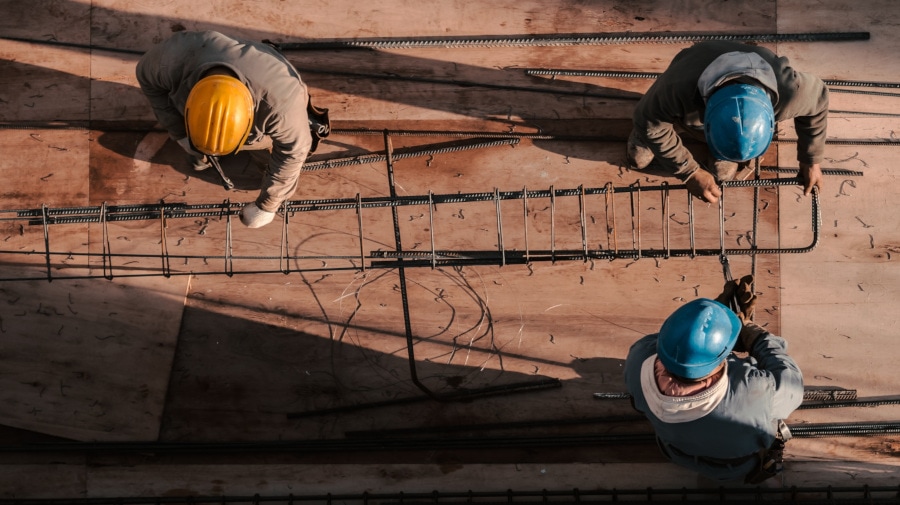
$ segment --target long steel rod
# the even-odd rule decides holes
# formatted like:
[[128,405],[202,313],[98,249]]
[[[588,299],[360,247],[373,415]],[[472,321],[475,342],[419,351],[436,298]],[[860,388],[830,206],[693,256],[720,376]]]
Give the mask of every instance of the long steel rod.
[[827,33],[750,34],[714,33],[685,33],[663,34],[656,33],[638,34],[592,34],[504,36],[492,37],[430,38],[422,37],[418,38],[346,39],[342,40],[299,42],[276,44],[277,48],[282,51],[305,50],[364,48],[381,49],[401,49],[430,47],[445,48],[494,47],[523,47],[640,44],[662,44],[693,43],[714,40],[724,40],[748,42],[812,42],[869,40],[869,32],[833,32]]
[[[632,79],[657,79],[661,73],[599,70],[532,69],[524,69],[526,75],[535,76],[555,76],[609,78]],[[857,81],[847,80],[830,80],[826,79],[822,81],[828,86],[830,92],[877,96],[900,97],[898,93],[852,89],[844,89],[844,87],[894,88],[900,88],[900,83],[890,82]],[[861,111],[842,111],[847,113],[858,114],[865,114]],[[873,115],[886,115],[882,113],[873,113]]]
[[[614,503],[630,503],[679,504],[696,502],[750,504],[843,504],[896,504],[900,488],[895,485],[816,486],[766,487],[742,487],[719,486],[712,488],[605,488],[589,489],[549,487],[528,489],[483,490],[479,489],[445,491],[436,489],[429,492],[417,491],[359,492],[348,491],[344,483],[336,492],[313,494],[195,495],[179,495],[175,494],[110,497],[87,497],[24,499],[0,499],[0,505],[253,505],[267,504],[288,505],[395,505],[399,504],[464,505],[534,505],[558,505]],[[302,488],[299,481],[295,487]]]
[[[337,39],[333,40],[278,43],[269,42],[280,51],[307,50],[360,49],[364,48],[381,49],[398,49],[428,47],[446,48],[451,47],[527,47],[625,44],[659,44],[688,43],[712,40],[725,40],[749,42],[826,42],[870,40],[869,32],[815,32],[809,33],[767,34],[700,33],[647,34],[611,34],[607,33],[593,34],[544,35],[536,34],[513,36],[443,38],[434,37],[361,39]],[[5,36],[0,36],[0,40],[6,40],[26,43],[130,54],[144,54],[142,50],[130,49],[69,42],[64,41]]]
[[[571,76],[628,79],[657,79],[663,74],[659,73],[605,70],[598,70],[554,69],[549,68],[545,69],[524,69],[525,75],[538,76]],[[823,79],[824,83],[829,86],[849,87],[900,88],[900,83],[894,82],[859,81],[849,80],[839,80]]]
[[[808,402],[835,404],[842,402],[848,402],[857,400],[857,390],[853,389],[833,388],[823,388],[807,386],[804,390],[803,401]],[[603,392],[593,394],[594,398],[600,400],[624,400],[632,398],[629,392]]]
[[[402,256],[397,263],[402,308],[406,341],[410,379],[412,383],[431,398],[435,400],[441,400],[441,398],[419,380],[416,364],[413,334],[412,330],[406,279],[406,270]],[[390,195],[392,200],[397,199],[396,187],[392,154],[393,149],[390,134],[385,132],[383,138],[385,147],[388,182]],[[398,208],[393,206],[391,212],[396,252],[401,255],[403,251],[401,234],[399,223]]]
[[[655,444],[655,436],[651,431],[643,429],[635,433],[531,436],[438,437],[430,438],[378,438],[283,440],[276,441],[203,443],[177,442],[72,442],[37,444],[23,444],[0,446],[0,453],[81,453],[85,452],[179,454],[207,454],[264,452],[318,453],[352,451],[445,450],[560,447],[571,447],[624,444]],[[900,421],[879,421],[873,422],[789,424],[793,438],[863,437],[900,434]]]
[[[559,381],[555,379],[541,379],[519,382],[498,387],[489,387],[474,389],[468,389],[442,394],[435,392],[420,380],[417,369],[417,362],[415,358],[415,342],[412,328],[406,274],[406,264],[403,247],[397,206],[391,206],[392,220],[397,257],[395,267],[398,272],[409,368],[411,382],[431,399],[440,402],[457,401],[483,395],[500,394],[542,388],[555,387],[559,385]],[[384,132],[385,157],[390,195],[391,201],[396,201],[398,197],[396,190],[395,175],[392,154],[393,150],[390,133]],[[495,188],[493,195],[496,207],[496,213],[499,255],[501,256],[501,266],[505,264],[505,250],[504,246],[499,191]],[[433,194],[429,191],[427,201],[430,213],[434,203]],[[434,251],[432,250],[431,267],[435,267]],[[285,216],[290,214],[285,210]]]

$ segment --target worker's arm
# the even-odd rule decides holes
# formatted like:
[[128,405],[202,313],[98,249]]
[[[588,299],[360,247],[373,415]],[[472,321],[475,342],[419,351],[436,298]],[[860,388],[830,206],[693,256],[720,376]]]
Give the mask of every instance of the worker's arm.
[[[261,209],[268,212],[276,212],[283,202],[292,196],[296,189],[299,177],[304,163],[312,145],[312,138],[309,126],[305,100],[302,107],[296,105],[290,112],[290,117],[283,115],[274,116],[271,133],[267,132],[271,137],[273,142],[272,151],[272,162],[263,179],[260,192],[256,200],[256,205]],[[302,101],[297,99],[298,104]]]
[[680,117],[684,113],[679,111],[691,108],[690,98],[680,96],[677,90],[669,89],[658,81],[651,88],[638,104],[633,115],[633,127],[638,140],[652,151],[657,165],[684,181],[690,193],[704,201],[712,203],[716,202],[721,193],[713,175],[703,169],[684,145],[674,126],[674,118]]
[[808,195],[814,186],[822,189],[822,175],[820,165],[824,160],[829,102],[829,96],[827,87],[822,80],[813,75],[795,71],[793,74],[792,87],[794,91],[788,103],[784,104],[783,117],[793,117],[797,138],[797,158],[799,165],[799,176],[804,186],[804,194]]
[[[757,360],[758,375],[772,380],[774,385],[773,406],[773,417],[780,419],[787,418],[803,401],[804,388],[801,370],[794,360],[787,353],[787,343],[784,339],[771,334],[755,324],[751,322],[745,324],[740,336],[749,350],[749,354]],[[751,341],[748,336],[755,334]]]
[[700,165],[684,145],[680,137],[676,132],[672,123],[650,117],[653,113],[652,105],[646,105],[643,109],[640,105],[634,116],[634,128],[639,140],[643,142],[653,153],[656,162],[660,167],[673,174],[683,181],[689,179],[694,172],[700,169]]
[[181,83],[175,81],[181,77],[180,65],[173,59],[173,55],[167,50],[172,41],[167,42],[156,46],[145,53],[139,61],[136,67],[136,77],[143,93],[147,98],[160,125],[169,132],[170,137],[174,140],[184,139],[187,135],[184,124],[184,117],[173,105],[170,99],[170,95]]

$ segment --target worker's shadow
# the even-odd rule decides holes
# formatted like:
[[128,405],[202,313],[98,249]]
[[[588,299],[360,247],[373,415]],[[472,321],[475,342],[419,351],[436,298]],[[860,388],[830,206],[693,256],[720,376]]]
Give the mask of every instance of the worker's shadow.
[[580,377],[579,382],[583,383],[596,388],[598,392],[622,392],[625,390],[624,381],[624,366],[625,360],[616,358],[598,357],[584,358],[578,357],[570,363],[571,369]]
[[[268,151],[243,151],[218,158],[223,174],[219,174],[215,167],[208,165],[204,170],[197,170],[192,163],[193,158],[189,155],[174,141],[170,139],[167,133],[159,131],[141,132],[126,131],[122,132],[100,132],[97,138],[97,143],[106,153],[96,152],[92,154],[95,159],[104,156],[114,156],[133,159],[131,164],[135,166],[146,165],[152,170],[173,170],[185,178],[191,178],[225,187],[223,175],[233,184],[233,190],[255,190],[259,188],[262,179],[268,167],[269,157]],[[114,170],[122,163],[94,163],[94,171]]]
[[[553,135],[601,135],[611,142],[536,140],[533,146],[573,158],[621,163],[623,146],[630,126],[630,110],[641,94],[606,85],[530,76],[522,68],[508,67],[499,68],[380,50],[350,51],[285,51],[285,56],[297,67],[319,108],[331,108],[331,118],[338,129],[345,120],[360,120],[360,112],[343,119],[339,104],[329,104],[329,97],[350,96],[363,107],[370,107],[372,117],[385,117],[383,103],[398,111],[436,111],[438,120],[475,119],[484,122],[477,128],[500,132],[537,132]],[[95,79],[9,60],[0,62],[4,81],[54,89],[53,93],[37,93],[29,87],[10,86],[0,110],[0,114],[10,119],[34,121],[83,118],[81,122],[100,133],[97,144],[119,155],[141,161],[170,166],[183,175],[197,178],[217,185],[221,183],[215,170],[196,173],[171,141],[150,150],[145,137],[161,132],[140,133],[132,124],[143,123],[145,131],[156,127],[150,106],[138,87],[111,80]],[[238,190],[258,187],[260,169],[241,155],[223,158],[223,168]],[[349,143],[334,136],[325,141],[333,158],[359,155],[356,137]],[[139,26],[152,22],[139,15],[107,9],[97,9],[97,16],[125,16]],[[243,29],[239,35],[252,40],[292,38],[268,32]],[[118,50],[140,52],[150,45],[137,39],[133,49],[123,40]],[[184,30],[183,19],[171,19],[172,31]],[[80,96],[92,101],[87,117]],[[136,64],[140,53],[120,57]],[[227,33],[235,31],[226,27],[209,26]]]

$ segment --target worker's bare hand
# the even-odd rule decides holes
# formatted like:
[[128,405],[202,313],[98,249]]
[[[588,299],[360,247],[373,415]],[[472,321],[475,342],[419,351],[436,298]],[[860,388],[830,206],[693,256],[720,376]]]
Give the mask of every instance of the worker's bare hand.
[[687,189],[691,194],[708,203],[716,203],[721,195],[721,190],[716,183],[714,176],[705,170],[697,169],[686,182]]
[[804,195],[807,196],[812,192],[812,188],[815,187],[821,192],[823,184],[823,175],[819,164],[815,164],[799,163],[799,175],[804,187]]

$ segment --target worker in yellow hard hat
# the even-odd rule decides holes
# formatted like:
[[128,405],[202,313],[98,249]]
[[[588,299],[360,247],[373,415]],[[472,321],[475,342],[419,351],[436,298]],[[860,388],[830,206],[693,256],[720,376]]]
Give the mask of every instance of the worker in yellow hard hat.
[[193,86],[187,100],[184,113],[188,147],[208,156],[221,156],[235,153],[245,144],[253,125],[254,105],[253,97],[248,88],[238,79],[230,75],[223,67],[210,72]]
[[248,149],[266,168],[258,197],[241,209],[241,222],[252,229],[271,223],[279,207],[295,192],[303,163],[320,139],[328,134],[327,116],[311,105],[307,89],[296,70],[276,49],[267,44],[238,40],[213,31],[201,32],[180,32],[148,51],[137,64],[136,75],[142,90],[147,97],[160,124],[191,157],[193,168],[199,171],[215,165],[226,183],[231,184],[216,161],[218,157],[231,155]]

